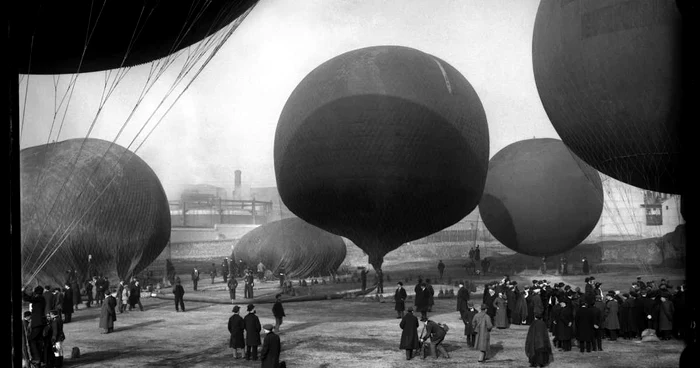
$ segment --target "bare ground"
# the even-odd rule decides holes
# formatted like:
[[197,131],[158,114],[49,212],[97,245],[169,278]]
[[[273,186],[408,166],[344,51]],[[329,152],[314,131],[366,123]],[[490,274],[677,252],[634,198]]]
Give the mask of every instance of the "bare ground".
[[[435,260],[387,264],[387,272],[393,281],[386,284],[386,303],[361,298],[285,303],[286,317],[281,329],[283,350],[281,358],[291,367],[461,367],[469,366],[528,367],[523,347],[528,326],[516,326],[503,330],[494,329],[491,338],[493,357],[485,363],[476,363],[478,353],[467,347],[462,333],[463,325],[455,312],[455,299],[437,299],[431,318],[451,326],[445,344],[451,359],[405,361],[405,353],[397,348],[401,333],[391,301],[396,280],[412,277],[407,289],[411,292],[417,275],[436,274]],[[226,325],[231,312],[231,304],[222,279],[218,278],[213,285],[208,278],[201,281],[199,291],[193,291],[182,261],[176,268],[183,271],[181,276],[186,290],[185,300],[187,312],[177,314],[167,288],[161,297],[143,297],[144,311],[133,311],[118,315],[114,334],[99,334],[99,308],[81,309],[74,314],[74,321],[65,325],[65,353],[69,356],[71,347],[79,347],[83,355],[78,359],[66,358],[66,367],[259,367],[261,362],[234,360],[228,345],[229,336]],[[604,352],[580,354],[575,346],[571,352],[555,352],[553,367],[675,367],[684,347],[681,341],[666,341],[653,343],[619,340],[615,342],[604,342]],[[623,289],[637,277],[636,270],[620,269],[619,271],[596,275],[597,280],[612,288]],[[583,276],[540,275],[535,271],[525,271],[511,277],[522,284],[534,279],[561,280],[574,286],[583,286]],[[458,260],[444,260],[448,267],[442,284],[437,284],[436,289],[454,287],[446,282],[448,278],[455,280],[467,277]],[[357,290],[360,284],[350,282],[316,287],[314,292],[321,294],[341,290]],[[655,275],[645,275],[644,279],[683,279],[683,270],[659,269]],[[261,323],[274,323],[270,304],[258,304],[257,308]],[[275,282],[258,283],[256,293],[260,295],[271,295],[278,291]],[[489,275],[473,280],[479,284],[496,279],[502,275]],[[478,304],[482,297],[475,293],[471,298]],[[249,301],[238,299],[243,308]]]

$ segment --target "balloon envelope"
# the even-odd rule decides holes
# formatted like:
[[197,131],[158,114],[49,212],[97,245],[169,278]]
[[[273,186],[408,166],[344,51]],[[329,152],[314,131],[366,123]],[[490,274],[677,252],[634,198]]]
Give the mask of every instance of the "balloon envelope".
[[546,256],[558,254],[573,248],[586,238],[597,224],[603,209],[603,195],[602,184],[598,172],[571,153],[561,141],[554,139],[531,139],[517,142],[505,147],[490,160],[486,184],[479,208],[484,224],[494,237],[510,249],[523,254],[535,256]]
[[602,173],[624,182],[641,188],[667,193],[679,193],[680,142],[678,132],[681,116],[681,47],[680,43],[681,17],[675,1],[661,0],[629,1],[618,0],[548,0],[540,3],[535,22],[532,49],[535,80],[545,110],[562,141],[578,156]]
[[282,199],[289,209],[304,220],[330,232],[349,238],[369,255],[370,261],[376,268],[385,254],[405,242],[428,235],[456,223],[476,207],[483,189],[489,152],[488,129],[485,114],[479,98],[469,82],[455,69],[443,60],[415,49],[396,46],[377,46],[350,51],[325,62],[307,75],[291,94],[281,114],[275,136],[274,155],[277,184]]
[[[82,279],[94,272],[110,277],[113,282],[139,272],[157,258],[169,241],[170,233],[170,218],[168,201],[158,178],[148,165],[133,153],[120,146],[98,139],[73,139],[60,142],[27,148],[20,152],[22,269],[25,283],[36,270],[41,270],[35,279],[42,285],[62,286],[67,276],[66,271],[73,267]],[[42,260],[49,261],[41,268]],[[89,255],[93,259],[88,263]]]
[[82,0],[60,1],[31,0],[16,2],[11,21],[11,33],[16,49],[13,56],[17,61],[16,65],[22,74],[56,74],[98,71],[136,65],[162,58],[202,40],[229,24],[257,2],[252,0],[241,0],[183,1],[179,0],[157,1],[132,1]]
[[345,243],[341,237],[327,232],[298,218],[287,218],[260,226],[244,235],[235,246],[232,256],[236,261],[243,260],[245,264],[254,269],[261,262],[276,275],[279,268],[283,266],[287,278],[302,278],[318,275],[328,275],[335,272],[345,259],[347,250]]

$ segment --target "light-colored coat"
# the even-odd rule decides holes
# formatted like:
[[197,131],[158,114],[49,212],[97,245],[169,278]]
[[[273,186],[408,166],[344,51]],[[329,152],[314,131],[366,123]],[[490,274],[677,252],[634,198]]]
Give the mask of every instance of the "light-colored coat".
[[485,312],[487,311],[482,310],[473,317],[472,324],[477,335],[476,337],[475,346],[476,350],[485,352],[487,358],[490,353],[490,332],[493,327],[490,316]]

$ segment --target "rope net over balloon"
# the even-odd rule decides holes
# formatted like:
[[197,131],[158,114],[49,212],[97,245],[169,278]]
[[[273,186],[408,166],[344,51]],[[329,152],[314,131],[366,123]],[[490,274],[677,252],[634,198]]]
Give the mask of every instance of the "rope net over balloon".
[[[229,2],[218,8],[214,20],[209,19],[206,24],[197,24],[203,13],[210,10],[211,1],[193,1],[188,15],[166,56],[137,66],[128,65],[127,61],[131,55],[133,45],[137,44],[154,11],[167,6],[167,2],[144,5],[134,29],[130,31],[131,40],[117,68],[89,73],[81,73],[82,56],[73,74],[32,75],[31,55],[27,58],[29,65],[22,67],[30,73],[19,75],[20,91],[20,144],[26,146],[28,136],[35,140],[44,134],[46,149],[39,150],[39,155],[48,155],[52,145],[60,144],[67,134],[82,136],[82,142],[66,166],[63,181],[50,203],[22,203],[23,209],[36,213],[21,227],[23,285],[29,285],[50,262],[68,262],[54,258],[62,246],[77,232],[94,232],[100,230],[83,228],[86,219],[100,214],[91,213],[121,174],[121,168],[128,165],[177,103],[255,6],[255,1],[243,12],[239,11],[242,2]],[[83,161],[92,158],[86,151],[86,144],[100,124],[120,127],[100,156],[97,164],[93,164],[90,173],[80,178],[80,183],[74,183],[76,170]],[[84,42],[84,51],[95,45],[91,37],[108,10],[106,1],[93,1],[92,6],[101,8],[86,15],[89,19]],[[59,206],[75,206],[65,201],[73,196],[80,198],[93,192],[98,193],[69,218],[61,218],[61,225],[46,235],[51,219],[70,210]],[[39,120],[33,108],[27,109],[27,105],[47,107],[53,105],[47,131],[25,130],[25,121]],[[34,80],[51,83],[53,101],[49,101],[31,90]],[[207,37],[184,49],[181,44],[191,32],[202,32],[202,26],[207,30]],[[45,167],[36,176],[35,183],[22,183],[22,186],[37,186],[45,180],[48,173]],[[95,175],[106,172],[112,174],[104,180],[99,180],[101,187],[93,189]],[[83,94],[97,99],[94,106],[75,96]],[[127,105],[127,111],[121,122],[115,121],[122,118],[114,110]],[[133,274],[149,265],[137,264],[130,268]],[[48,210],[36,217],[38,206],[48,205]],[[38,160],[43,163],[52,162],[50,157],[43,156]],[[28,236],[28,231],[37,231],[40,236]],[[80,262],[88,262],[88,256],[80,255]],[[129,96],[134,99],[125,103],[122,96]],[[87,130],[80,134],[82,124],[87,125]],[[116,158],[105,159],[116,152]],[[140,72],[134,75],[133,68],[138,68]],[[117,145],[118,140],[129,144]],[[36,22],[42,21],[37,15]]]

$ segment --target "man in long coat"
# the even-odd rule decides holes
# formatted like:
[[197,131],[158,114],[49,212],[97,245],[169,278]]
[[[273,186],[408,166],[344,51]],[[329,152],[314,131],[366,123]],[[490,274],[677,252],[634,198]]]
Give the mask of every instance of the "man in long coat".
[[532,309],[533,313],[533,317],[538,314],[542,316],[544,316],[544,304],[543,304],[540,292],[541,289],[537,288],[535,288],[532,297],[532,303],[533,307]]
[[482,362],[488,359],[490,354],[490,332],[493,326],[490,316],[486,312],[487,306],[482,304],[479,312],[473,317],[472,324],[477,334],[475,344],[475,348],[481,352],[478,362]]
[[661,293],[660,297],[659,320],[659,334],[660,339],[665,340],[671,340],[671,332],[673,329],[673,325],[674,305],[669,299],[669,295]]
[[261,332],[261,325],[259,319],[256,315],[254,304],[249,304],[247,307],[248,314],[244,317],[244,321],[246,334],[246,349],[245,356],[246,360],[258,360],[258,347],[261,343],[260,330]]
[[525,352],[531,367],[543,367],[547,365],[553,360],[552,347],[549,339],[548,330],[545,322],[542,320],[541,315],[536,315],[532,323],[529,327],[525,343]]
[[273,332],[273,326],[270,324],[265,324],[263,328],[266,334],[263,343],[260,357],[262,362],[261,368],[278,368],[280,360],[281,346],[280,337]]
[[419,326],[419,322],[417,318],[413,313],[413,308],[408,306],[407,313],[403,317],[399,325],[402,330],[401,339],[399,348],[406,350],[406,359],[409,360],[413,358],[413,351],[420,348],[418,334],[417,330]]
[[175,286],[173,288],[174,300],[175,304],[176,312],[179,312],[181,308],[183,312],[185,312],[184,299],[185,290],[184,289],[179,278],[176,278],[175,282]]
[[592,347],[596,342],[596,330],[594,326],[596,323],[594,310],[597,311],[593,305],[594,301],[592,297],[587,297],[585,302],[581,303],[575,317],[576,331],[576,337],[579,344],[580,352],[591,352]]
[[460,317],[467,309],[470,296],[469,291],[464,285],[464,282],[460,282],[459,285],[459,289],[457,295],[457,311],[460,312]]
[[233,315],[229,319],[228,324],[228,328],[230,335],[229,347],[234,349],[234,358],[238,359],[242,358],[242,353],[238,351],[240,348],[242,352],[245,348],[245,341],[244,337],[245,325],[243,318],[239,314],[240,309],[237,305],[233,307]]
[[561,308],[557,314],[555,330],[557,338],[561,346],[564,351],[571,351],[571,341],[573,337],[573,325],[574,319],[572,306],[568,298],[563,298],[559,303]]
[[234,274],[232,274],[230,278],[229,278],[227,282],[227,286],[229,290],[229,295],[233,305],[236,298],[236,289],[238,285],[238,283]]
[[103,330],[102,333],[105,334],[113,332],[114,327],[114,323],[117,319],[116,314],[116,299],[110,294],[108,294],[103,303],[101,309],[99,327]]
[[394,297],[395,305],[395,309],[397,312],[397,319],[403,318],[405,307],[405,301],[407,297],[406,291],[403,287],[403,282],[398,282]]
[[30,332],[28,337],[30,350],[33,363],[38,366],[40,360],[44,362],[44,342],[43,329],[47,322],[47,318],[45,312],[44,288],[40,286],[36,286],[33,290],[33,294],[28,288],[25,288],[23,296],[23,301],[30,303],[30,307],[31,313]]
[[278,294],[275,296],[276,300],[272,308],[272,312],[275,319],[274,331],[278,333],[280,327],[283,322],[283,318],[286,316],[282,302],[282,294]]
[[428,312],[432,312],[432,308],[434,304],[434,298],[435,292],[430,279],[427,278],[425,281],[426,286],[426,290],[428,297]]
[[617,341],[617,334],[620,327],[618,315],[619,309],[619,305],[617,301],[610,293],[606,297],[607,300],[605,305],[605,309],[603,327],[607,332],[611,341]]
[[62,311],[64,315],[63,323],[67,323],[71,322],[71,318],[74,311],[73,298],[73,293],[74,291],[71,286],[69,282],[66,282],[64,286],[65,288],[63,300]]
[[473,348],[475,345],[476,330],[475,332],[474,326],[472,322],[474,317],[478,312],[474,307],[472,303],[468,303],[467,307],[462,313],[462,320],[465,326],[464,333],[466,337],[468,346]]
[[196,291],[197,289],[198,283],[200,276],[200,272],[195,266],[192,271],[191,276],[193,284],[193,290]]
[[425,283],[421,283],[419,288],[416,292],[415,300],[416,310],[421,313],[421,321],[427,320],[427,316],[429,297]]

